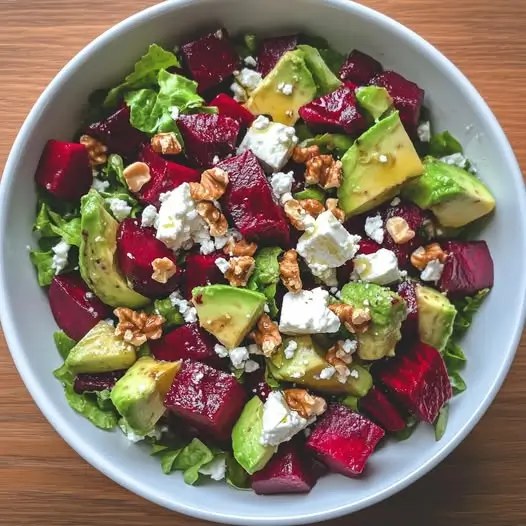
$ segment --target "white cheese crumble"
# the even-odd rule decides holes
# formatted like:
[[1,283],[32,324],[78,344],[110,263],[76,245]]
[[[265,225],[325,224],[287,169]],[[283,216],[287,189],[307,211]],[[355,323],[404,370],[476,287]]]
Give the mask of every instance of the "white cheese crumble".
[[263,130],[267,128],[270,124],[270,122],[271,122],[269,118],[263,115],[259,115],[252,123],[252,127],[257,130]]
[[256,89],[262,80],[262,75],[258,72],[248,68],[244,68],[240,71],[234,72],[234,77],[237,83],[244,88],[246,92],[250,93]]
[[212,480],[219,481],[224,479],[226,474],[226,459],[224,455],[216,457],[210,462],[199,468],[199,473],[204,475],[208,475]]
[[282,82],[280,83],[279,83],[277,87],[277,91],[283,93],[283,94],[288,96],[292,95],[293,91],[294,88],[292,84]]
[[277,172],[273,174],[270,181],[271,185],[274,195],[278,201],[283,203],[283,197],[291,195],[292,185],[294,181],[294,171],[290,171],[286,173],[282,172]]
[[455,153],[447,156],[442,157],[439,159],[440,161],[450,165],[456,166],[463,169],[467,169],[468,160],[463,154],[459,153]]
[[98,192],[105,192],[111,184],[107,181],[102,181],[96,177],[94,177],[93,180],[91,188],[95,189]]
[[355,272],[361,280],[381,285],[388,285],[400,279],[401,278],[396,255],[393,251],[383,248],[372,254],[357,256],[354,260],[354,266]]
[[352,371],[348,371],[350,372],[350,376],[355,379],[357,379],[359,378],[359,374],[357,370],[353,369]]
[[197,311],[188,300],[183,299],[179,291],[174,291],[169,297],[170,302],[174,307],[178,309],[183,318],[186,323],[195,323],[197,320]]
[[260,367],[259,363],[253,360],[250,359],[245,362],[245,364],[244,368],[246,373],[251,373],[257,371]]
[[130,215],[132,209],[127,202],[121,199],[117,198],[110,199],[105,200],[108,204],[112,213],[117,221],[121,222]]
[[431,136],[431,129],[429,120],[424,122],[420,123],[418,127],[417,128],[417,133],[418,137],[421,142],[430,142]]
[[174,121],[178,119],[179,117],[180,111],[178,107],[176,106],[170,106],[168,109],[170,116]]
[[228,357],[229,353],[226,347],[220,344],[215,344],[214,348],[214,352],[221,358],[225,358]]
[[331,378],[335,374],[336,370],[333,366],[328,366],[320,371],[319,376],[320,380],[327,380]]
[[245,65],[250,67],[255,68],[257,65],[257,63],[253,56],[248,56],[244,58],[244,61]]
[[330,268],[325,265],[315,264],[311,264],[309,267],[313,275],[319,278],[326,286],[330,287],[334,287],[338,285],[337,274],[336,268]]
[[290,340],[284,350],[284,354],[286,359],[291,359],[293,358],[298,346],[297,342],[293,340]]
[[429,261],[426,266],[424,270],[422,271],[420,276],[423,281],[430,281],[437,282],[441,277],[444,267],[444,266],[438,259],[434,259]]
[[51,266],[55,273],[56,274],[60,273],[66,266],[68,261],[68,256],[70,245],[66,241],[62,240],[58,243],[52,247],[53,254]]
[[390,203],[391,206],[397,206],[401,203],[401,199],[399,197],[395,197]]
[[385,232],[383,226],[383,221],[379,213],[375,216],[371,216],[366,218],[365,225],[365,232],[369,238],[379,244],[383,244]]
[[264,308],[264,312],[266,313],[270,313],[270,308],[268,304],[266,303],[265,302]]
[[245,363],[249,358],[249,353],[247,347],[237,347],[229,351],[229,356],[232,364],[236,369],[240,369],[244,368]]
[[215,264],[223,274],[224,274],[229,270],[230,266],[229,262],[226,259],[221,257],[222,258],[218,258],[215,260]]
[[237,102],[242,103],[246,102],[248,97],[246,91],[236,82],[235,82],[231,84],[230,88],[233,94],[233,97]]
[[343,341],[342,349],[345,354],[352,354],[356,352],[358,347],[358,340],[353,340],[347,339]]
[[145,207],[142,213],[141,220],[141,227],[154,227],[158,219],[158,215],[157,210],[153,205],[149,205]]

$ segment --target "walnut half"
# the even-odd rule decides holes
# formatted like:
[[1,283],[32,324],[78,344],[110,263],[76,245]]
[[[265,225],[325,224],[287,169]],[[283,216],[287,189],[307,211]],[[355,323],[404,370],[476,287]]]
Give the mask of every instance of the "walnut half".
[[90,164],[92,167],[102,165],[106,163],[107,159],[107,147],[103,143],[91,136],[85,134],[80,137],[79,142],[84,145],[88,153]]
[[232,256],[253,256],[257,250],[257,245],[244,239],[236,241],[232,236],[227,242],[222,251],[227,255]]
[[214,167],[203,172],[201,176],[201,182],[197,183],[193,182],[189,183],[191,196],[194,201],[211,201],[218,200],[224,193],[229,182],[228,173],[220,168]]
[[151,278],[159,283],[164,284],[172,277],[176,274],[177,268],[173,261],[166,257],[161,258],[157,258],[152,261],[152,266],[153,272]]
[[127,166],[123,171],[123,175],[126,182],[130,191],[136,193],[140,191],[144,185],[150,181],[151,177],[150,170],[148,165],[142,162],[135,162]]
[[138,312],[128,308],[120,307],[114,310],[114,314],[118,317],[119,321],[115,330],[115,336],[137,347],[141,346],[148,340],[153,340],[161,338],[162,334],[162,326],[166,319],[159,315],[150,315],[144,312]]
[[447,255],[443,250],[438,243],[433,243],[425,247],[420,247],[413,252],[410,257],[411,264],[416,268],[421,271],[425,269],[428,263],[433,260],[438,259],[440,263],[444,263],[447,257]]
[[255,261],[253,257],[249,256],[238,256],[228,259],[229,267],[224,274],[230,285],[237,287],[245,287],[255,267]]
[[182,152],[182,147],[178,140],[177,135],[173,132],[168,132],[166,133],[160,133],[152,137],[151,142],[152,149],[157,153],[165,155],[176,155]]
[[361,333],[367,331],[371,317],[369,309],[365,308],[355,308],[350,305],[345,304],[335,304],[329,305],[329,309],[335,314],[336,314],[345,327],[352,333]]
[[342,165],[341,161],[335,159],[330,155],[319,155],[308,160],[306,164],[305,180],[307,184],[319,184],[323,189],[337,188],[340,186],[342,175]]
[[327,407],[326,401],[320,397],[312,395],[305,389],[294,388],[292,389],[287,389],[283,391],[285,400],[289,408],[299,413],[303,418],[308,419],[321,415],[326,411]]
[[223,214],[211,201],[201,201],[196,204],[196,209],[198,213],[208,225],[210,230],[210,234],[215,237],[225,235],[228,229],[228,223],[225,216]]
[[302,288],[302,283],[298,261],[298,255],[295,249],[291,249],[284,253],[279,264],[279,271],[281,280],[283,284],[289,292],[299,292]]
[[278,349],[282,342],[282,338],[276,323],[272,321],[268,314],[262,314],[258,321],[254,330],[251,334],[252,339],[260,346],[265,357],[270,358]]

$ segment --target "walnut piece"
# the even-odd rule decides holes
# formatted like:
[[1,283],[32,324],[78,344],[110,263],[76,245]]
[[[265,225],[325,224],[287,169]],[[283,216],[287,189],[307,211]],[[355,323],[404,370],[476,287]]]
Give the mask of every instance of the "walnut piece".
[[388,219],[385,224],[385,228],[388,232],[393,240],[397,244],[404,244],[408,242],[415,237],[415,233],[409,226],[409,225],[403,217],[395,216]]
[[282,338],[276,323],[272,321],[268,314],[264,313],[259,319],[255,328],[250,335],[255,342],[260,346],[265,357],[270,358],[278,349],[282,342]]
[[365,308],[355,308],[349,305],[341,303],[343,304],[335,304],[329,305],[329,309],[335,314],[336,314],[345,327],[352,333],[362,333],[367,331],[371,318],[369,309]]
[[285,400],[289,408],[300,414],[303,418],[308,419],[323,414],[327,408],[327,403],[323,398],[312,395],[305,389],[294,388],[284,390],[283,392]]
[[123,172],[124,179],[125,179],[127,184],[130,191],[135,193],[140,191],[143,186],[151,180],[151,176],[150,171],[148,165],[142,162],[134,162],[125,168]]
[[279,264],[279,271],[281,280],[283,284],[289,292],[299,292],[302,288],[302,283],[300,275],[300,271],[298,261],[298,255],[296,250],[292,249],[285,252]]
[[295,199],[291,199],[286,201],[284,205],[284,211],[286,215],[290,222],[297,230],[304,231],[314,225],[314,218],[306,212],[299,201]]
[[342,209],[338,208],[339,200],[335,198],[330,198],[326,200],[326,204],[327,210],[331,211],[331,212],[340,223],[343,223],[345,220],[345,214]]
[[224,274],[230,285],[237,287],[245,287],[255,267],[255,261],[253,257],[249,256],[239,256],[230,258],[228,262],[229,264],[229,268]]
[[317,200],[312,198],[307,198],[309,199],[304,199],[298,200],[301,206],[307,213],[315,218],[325,211],[324,205]]
[[166,257],[161,258],[157,258],[152,261],[152,265],[153,271],[151,278],[159,283],[165,284],[172,277],[176,274],[177,268],[173,261]]
[[244,239],[237,241],[232,237],[228,241],[222,251],[227,255],[232,256],[253,256],[257,250],[257,246],[255,243],[249,242]]
[[178,140],[177,135],[173,132],[168,132],[166,133],[160,133],[152,137],[151,142],[152,149],[157,153],[161,154],[174,155],[181,153],[182,147]]
[[331,365],[335,365],[335,363],[338,363],[337,360],[347,365],[352,363],[352,356],[351,352],[346,352],[344,348],[344,341],[338,340],[327,352],[326,359]]
[[201,182],[197,183],[193,182],[189,183],[191,196],[194,201],[211,201],[218,200],[224,193],[229,182],[229,178],[227,172],[217,167],[214,167],[203,172],[201,176]]
[[138,312],[128,308],[120,307],[114,310],[114,314],[118,317],[119,321],[115,330],[115,336],[137,347],[141,346],[148,340],[153,340],[161,338],[162,334],[162,326],[166,319],[159,315],[151,315],[144,312]]
[[228,223],[225,216],[222,213],[211,201],[201,201],[196,204],[196,209],[198,213],[208,225],[210,230],[210,234],[215,237],[225,235],[228,229]]
[[306,165],[305,180],[307,184],[319,184],[323,189],[337,188],[340,186],[342,175],[342,165],[341,161],[335,159],[330,155],[320,155],[307,160]]
[[312,158],[320,155],[320,150],[317,145],[313,145],[308,147],[303,147],[297,146],[293,149],[292,156],[292,160],[297,163],[301,164],[305,163]]
[[90,164],[92,167],[102,165],[107,162],[107,147],[103,143],[96,139],[88,135],[83,134],[78,141],[83,145],[84,145],[88,153]]
[[424,270],[428,263],[433,260],[438,259],[440,263],[444,263],[447,257],[447,255],[442,249],[438,243],[433,243],[425,247],[420,247],[413,252],[410,257],[411,264],[420,271]]

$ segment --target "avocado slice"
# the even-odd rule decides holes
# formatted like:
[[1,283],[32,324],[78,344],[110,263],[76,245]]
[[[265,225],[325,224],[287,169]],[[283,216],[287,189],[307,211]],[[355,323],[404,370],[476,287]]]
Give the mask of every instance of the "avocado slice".
[[79,265],[82,278],[101,301],[113,307],[128,307],[133,309],[142,307],[150,302],[150,300],[134,291],[129,285],[119,269],[116,258],[118,222],[105,210],[103,197],[95,190],[91,189],[81,200],[81,228],[82,236],[79,254]]
[[318,50],[314,47],[307,45],[298,45],[297,49],[301,51],[306,64],[310,71],[318,87],[317,96],[322,96],[335,90],[343,84],[330,69],[325,62]]
[[378,120],[383,115],[391,108],[393,107],[393,101],[388,92],[385,88],[376,86],[364,86],[356,89],[355,93],[359,104],[374,120]]
[[422,208],[431,210],[444,227],[462,227],[490,213],[495,207],[495,199],[485,185],[476,177],[463,169],[428,156],[424,161],[424,173],[420,178],[410,182],[402,188],[402,195]]
[[341,301],[356,308],[368,309],[371,317],[367,331],[357,334],[358,344],[358,356],[365,360],[377,360],[387,356],[394,356],[396,343],[401,339],[401,325],[407,316],[407,306],[402,297],[385,287],[370,283],[358,282],[351,282],[344,286],[341,292]]
[[419,337],[421,341],[441,351],[445,348],[447,342],[453,331],[455,318],[457,311],[453,304],[449,301],[445,295],[432,288],[420,285],[416,285],[415,289],[418,309],[418,321]]
[[136,352],[134,346],[114,336],[115,328],[105,321],[101,321],[91,329],[72,349],[65,360],[65,364],[69,370],[75,374],[82,373],[98,373],[109,372],[117,370],[126,369],[135,363],[136,359]]
[[341,159],[343,166],[343,176],[341,185],[338,191],[339,203],[340,208],[349,216],[360,214],[377,207],[384,202],[392,198],[398,193],[400,185],[409,180],[422,174],[423,167],[416,151],[400,120],[398,112],[395,112],[381,120],[359,137]]
[[[285,53],[274,67],[252,93],[245,106],[252,113],[256,115],[264,114],[272,116],[273,121],[282,123],[292,127],[300,117],[298,111],[300,107],[310,102],[316,97],[317,87],[312,75],[308,68],[302,50],[296,50]],[[292,93],[286,96],[278,86],[288,84],[292,85]]]
[[115,385],[112,390],[110,397],[117,410],[124,418],[129,428],[138,434],[143,436],[152,431],[155,425],[165,412],[164,400],[180,367],[180,362],[160,362],[149,356],[145,356],[138,359],[135,363]]
[[192,300],[196,308],[201,326],[213,335],[228,349],[232,349],[238,346],[250,331],[263,312],[266,301],[266,296],[258,292],[226,285],[210,285],[208,286],[194,288]]
[[232,445],[234,457],[241,466],[251,475],[264,468],[268,462],[277,450],[277,446],[265,446],[260,443],[263,427],[263,409],[264,405],[258,396],[254,396],[245,406],[234,427],[232,433]]
[[[354,363],[349,366],[351,373],[346,383],[339,382],[335,376],[325,379],[320,377],[321,371],[331,366],[324,358],[324,353],[320,346],[308,335],[290,338],[284,338],[282,347],[271,358],[267,359],[267,365],[272,375],[276,380],[296,383],[320,391],[337,394],[349,394],[360,397],[366,395],[372,384],[372,378],[369,372],[359,365]],[[293,355],[290,359],[285,356],[284,350],[291,340],[295,340],[297,347]]]

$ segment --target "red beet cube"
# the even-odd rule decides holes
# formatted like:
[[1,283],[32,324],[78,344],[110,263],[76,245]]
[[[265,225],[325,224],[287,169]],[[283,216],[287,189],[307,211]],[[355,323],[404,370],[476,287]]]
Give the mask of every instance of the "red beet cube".
[[130,122],[130,108],[127,106],[123,106],[104,120],[89,125],[85,133],[101,141],[108,148],[108,152],[117,154],[129,159],[134,157],[141,143],[146,140],[147,136],[142,132],[133,127]]
[[106,373],[90,374],[78,374],[75,379],[73,389],[78,393],[101,391],[108,389],[112,389],[117,381],[125,374],[125,370],[120,370]]
[[49,140],[43,151],[36,171],[35,178],[37,184],[58,199],[70,201],[75,201],[88,192],[93,180],[93,173],[90,165],[88,153],[83,144]]
[[451,297],[456,298],[473,295],[480,290],[493,287],[494,279],[494,274],[493,261],[487,245],[485,241],[472,241],[468,242],[454,241],[449,241],[442,245],[443,250],[448,254],[441,277],[438,285],[440,290],[447,293]]
[[216,265],[215,262],[218,258],[226,258],[225,254],[221,252],[205,255],[192,253],[187,256],[186,261],[186,270],[184,278],[184,284],[183,288],[185,298],[189,300],[192,296],[192,290],[196,287],[211,284],[227,284],[223,274]]
[[346,81],[350,81],[359,86],[365,85],[377,74],[383,72],[382,64],[368,55],[358,50],[353,50],[341,67],[339,73],[341,80]]
[[235,152],[236,143],[240,125],[238,121],[224,115],[208,114],[195,114],[193,115],[184,115],[180,116],[177,122],[184,141],[186,154],[189,160],[196,166],[204,168],[208,168],[214,165],[214,158],[223,159]]
[[289,35],[287,36],[272,38],[263,40],[259,48],[257,60],[257,70],[265,77],[274,67],[282,56],[287,52],[295,49],[298,44],[298,35]]
[[214,369],[203,363],[184,360],[165,399],[165,405],[168,410],[186,420],[195,427],[220,441],[229,439],[231,431],[243,408],[246,401],[246,396],[243,386],[231,375]]
[[401,120],[408,133],[414,137],[419,121],[421,108],[424,98],[424,91],[416,84],[408,80],[396,72],[390,71],[386,71],[375,76],[370,82],[370,84],[383,87],[388,91],[393,101],[395,108],[399,111]]
[[[117,251],[119,266],[136,291],[149,298],[161,298],[167,296],[176,289],[182,280],[183,272],[177,262],[175,254],[164,245],[156,236],[154,229],[141,227],[138,221],[127,217],[119,226],[117,237]],[[164,283],[157,281],[152,278],[154,270],[152,266],[153,260],[167,258],[177,266],[177,272]]]
[[373,386],[366,395],[366,396],[360,399],[360,409],[364,411],[372,420],[376,422],[387,431],[392,432],[400,431],[405,428],[405,422],[400,413],[393,405],[382,391],[375,386]]
[[299,114],[309,127],[319,132],[328,132],[345,133],[351,135],[357,136],[367,128],[367,119],[358,111],[355,93],[353,89],[346,85],[342,85],[336,90],[312,101],[299,109]]
[[452,390],[444,361],[440,353],[434,348],[421,342],[417,342],[404,352],[381,364],[379,363],[376,372],[377,377],[393,398],[397,402],[418,418],[430,423],[434,422],[441,408],[452,397]]
[[160,194],[173,190],[185,182],[199,182],[201,176],[200,172],[194,169],[174,162],[168,161],[153,151],[150,145],[144,145],[139,152],[138,160],[148,165],[150,170],[151,180],[142,187],[137,196],[141,202],[159,207],[159,198]]
[[411,280],[407,280],[400,283],[396,292],[405,300],[407,307],[407,317],[402,326],[402,331],[404,338],[409,338],[418,337],[418,304],[416,294],[415,282]]
[[309,463],[302,453],[301,446],[297,441],[283,443],[275,454],[263,469],[252,475],[251,480],[251,486],[255,493],[259,495],[283,494],[292,493],[308,493],[316,483],[316,479],[310,469]]
[[219,84],[232,75],[233,71],[240,68],[240,60],[230,40],[228,33],[226,29],[219,29],[181,47],[181,53],[185,65],[190,72],[191,76],[199,85],[199,90],[201,93]]
[[338,403],[332,403],[326,413],[319,419],[307,441],[306,447],[328,466],[330,470],[351,477],[361,474],[369,457],[373,452],[376,446],[385,434],[384,430],[362,415]]
[[230,182],[221,200],[223,210],[243,236],[249,240],[261,244],[287,246],[289,239],[289,228],[282,208],[275,202],[271,187],[256,157],[251,151],[248,150],[242,154],[228,159],[218,164],[220,168],[224,169],[229,175]]
[[262,401],[266,400],[271,391],[270,387],[265,380],[265,368],[261,366],[258,370],[253,373],[245,375],[244,382],[243,384],[248,394],[249,399],[255,394],[259,396]]
[[77,341],[84,337],[98,322],[109,317],[111,313],[111,309],[100,301],[90,290],[77,272],[54,276],[49,289],[49,300],[52,313],[59,327],[71,338]]
[[242,127],[249,128],[255,118],[256,117],[239,103],[231,97],[223,93],[219,93],[208,105],[217,107],[219,111],[219,115],[223,115],[231,118],[237,121]]

